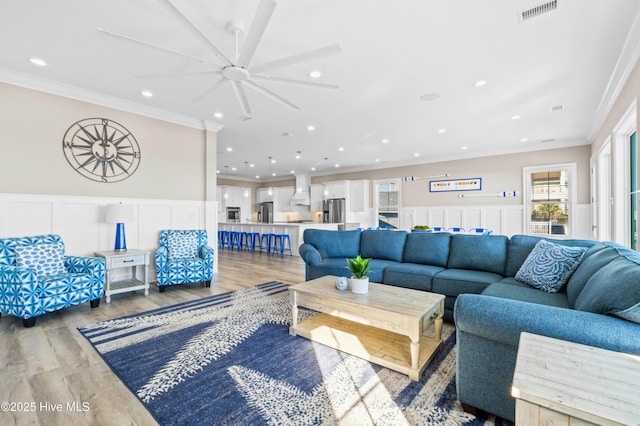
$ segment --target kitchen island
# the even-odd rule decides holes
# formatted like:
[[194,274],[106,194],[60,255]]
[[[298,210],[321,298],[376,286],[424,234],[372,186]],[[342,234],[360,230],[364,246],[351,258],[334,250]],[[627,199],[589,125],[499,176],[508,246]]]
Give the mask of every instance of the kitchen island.
[[313,229],[334,230],[338,230],[338,224],[311,222],[298,222],[264,223],[250,222],[246,223],[230,222],[219,222],[218,229],[222,231],[251,232],[257,232],[261,234],[270,233],[281,234],[285,234],[289,235],[291,242],[291,248],[293,256],[298,256],[298,249],[303,242],[303,236],[305,229]]

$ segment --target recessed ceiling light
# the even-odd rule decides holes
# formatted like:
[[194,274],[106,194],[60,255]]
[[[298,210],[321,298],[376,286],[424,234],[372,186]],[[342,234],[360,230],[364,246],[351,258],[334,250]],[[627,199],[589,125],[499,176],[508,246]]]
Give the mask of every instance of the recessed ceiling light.
[[300,153],[299,155],[298,153],[295,157],[296,159],[300,159],[301,157]]
[[308,127],[307,125],[307,130],[310,132],[312,132],[316,130],[315,126],[313,125],[309,125]]
[[389,139],[385,139],[387,138],[383,139],[380,141],[384,144],[388,143],[389,141]]
[[232,169],[232,171],[236,171],[236,167],[232,167],[231,171]]
[[467,150],[468,148],[468,146],[464,145],[466,146],[462,146],[461,149],[463,150]]
[[315,167],[311,167],[311,171],[315,171],[317,169]]
[[519,141],[523,142],[527,142],[528,140],[528,138],[521,138],[521,140]]
[[320,78],[322,75],[322,73],[318,70],[314,70],[309,73],[309,75],[310,77],[316,79]]
[[446,129],[442,128],[440,128],[439,130],[438,128],[438,133],[442,134],[446,132]]
[[290,170],[290,174],[295,174],[295,170]]
[[33,57],[28,60],[31,62],[31,63],[37,66],[43,67],[47,65],[46,61],[43,60],[43,59],[35,57]]
[[233,148],[232,150],[232,147],[227,147],[226,150],[228,152],[232,152]]
[[153,93],[151,91],[147,90],[143,90],[141,93],[141,95],[148,98],[153,97]]
[[219,174],[220,172],[220,170],[216,170],[216,173]]
[[414,153],[414,157],[418,157],[421,155],[418,153]]
[[255,164],[251,163],[250,165],[249,163],[249,167],[253,168],[254,166],[255,168]]
[[334,164],[336,165],[333,167],[338,168],[341,166],[339,164]]
[[256,179],[260,179],[260,175],[256,175],[255,177]]
[[517,120],[521,118],[521,116],[519,115],[514,115],[510,118],[513,120]]
[[340,151],[344,151],[344,147],[339,147],[338,150]]
[[427,93],[420,96],[420,100],[425,102],[437,100],[440,96],[438,93]]
[[276,160],[275,159],[271,159],[271,163],[274,164],[276,163]]
[[276,177],[274,176],[276,176],[278,175],[274,172],[273,171],[272,176]]
[[380,160],[381,159],[377,158],[376,157],[375,162],[380,162]]
[[485,80],[479,80],[474,83],[474,87],[482,87],[486,85],[487,83],[487,81]]
[[220,119],[224,117],[223,113],[219,112],[215,112],[214,115],[215,118]]

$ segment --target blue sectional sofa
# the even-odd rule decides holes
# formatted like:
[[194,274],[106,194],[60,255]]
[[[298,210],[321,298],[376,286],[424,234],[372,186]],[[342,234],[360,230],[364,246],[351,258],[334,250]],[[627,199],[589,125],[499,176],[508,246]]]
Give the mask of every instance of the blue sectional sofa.
[[[513,421],[515,416],[515,402],[510,393],[520,333],[528,332],[622,352],[640,354],[640,254],[614,243],[585,240],[560,240],[521,235],[509,237],[497,235],[483,236],[458,234],[393,231],[340,231],[306,230],[299,252],[305,262],[307,280],[326,275],[347,276],[346,259],[360,254],[371,259],[370,281],[445,294],[445,319],[455,320],[457,332],[457,366],[456,376],[458,397],[466,408],[485,411]],[[565,278],[557,289],[547,288],[545,280],[552,281],[535,262],[544,259],[548,261],[542,263],[566,268]],[[572,263],[557,262],[557,258],[564,253],[576,252]],[[522,279],[541,283],[545,291],[526,283]],[[549,246],[557,250],[546,253],[544,249]]]

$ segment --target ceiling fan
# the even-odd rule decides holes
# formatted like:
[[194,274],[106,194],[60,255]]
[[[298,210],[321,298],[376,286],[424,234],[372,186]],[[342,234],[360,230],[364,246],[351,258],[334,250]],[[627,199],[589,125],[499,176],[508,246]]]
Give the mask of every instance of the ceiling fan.
[[246,96],[245,89],[247,87],[293,110],[299,110],[300,107],[260,84],[260,81],[314,88],[331,89],[336,90],[339,86],[313,82],[274,77],[268,73],[274,70],[306,62],[342,52],[339,44],[331,45],[271,61],[260,65],[252,65],[252,60],[277,4],[276,0],[261,0],[241,49],[239,47],[239,38],[244,32],[244,26],[241,22],[232,21],[226,27],[235,37],[235,51],[233,57],[229,57],[199,28],[190,20],[169,0],[156,0],[162,5],[192,34],[213,51],[222,64],[167,48],[103,29],[97,28],[102,34],[165,52],[191,59],[216,68],[216,70],[190,73],[157,74],[145,76],[153,76],[209,74],[220,78],[192,101],[197,102],[209,95],[225,83],[230,83],[246,119],[251,118],[252,112]]

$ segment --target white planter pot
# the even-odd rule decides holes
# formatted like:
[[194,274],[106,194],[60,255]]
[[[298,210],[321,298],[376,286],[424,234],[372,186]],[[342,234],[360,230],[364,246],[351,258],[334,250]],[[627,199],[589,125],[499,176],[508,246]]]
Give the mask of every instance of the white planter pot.
[[361,279],[359,279],[352,277],[349,280],[349,285],[353,293],[360,294],[364,294],[368,293],[369,281],[369,277],[364,277]]

